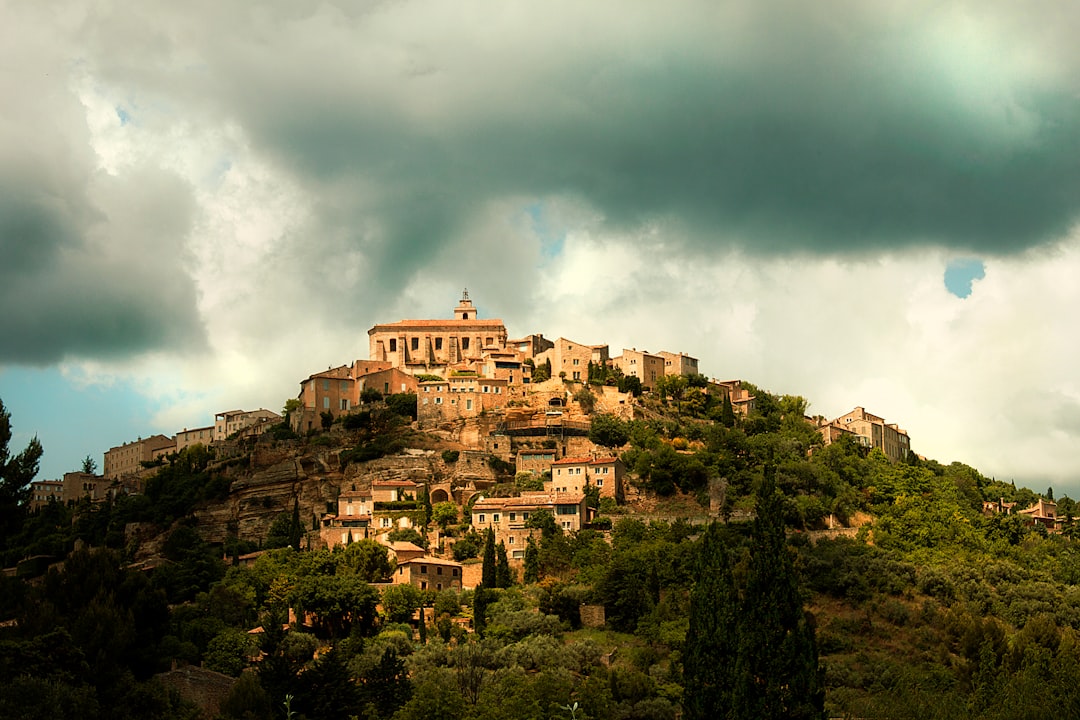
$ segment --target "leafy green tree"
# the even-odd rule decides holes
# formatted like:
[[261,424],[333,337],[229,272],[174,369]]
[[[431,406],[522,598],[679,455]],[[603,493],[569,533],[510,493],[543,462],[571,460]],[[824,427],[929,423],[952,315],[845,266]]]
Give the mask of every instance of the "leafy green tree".
[[414,393],[401,393],[390,395],[385,398],[387,406],[391,411],[401,416],[409,418],[413,420],[417,420],[417,395]]
[[379,402],[383,400],[383,394],[375,388],[367,387],[361,392],[360,398],[361,404],[364,405],[375,402]]
[[389,622],[398,623],[406,623],[412,620],[413,616],[422,605],[424,600],[423,593],[417,588],[410,584],[391,584],[383,590],[381,602],[385,616]]
[[320,626],[326,630],[331,637],[338,638],[346,637],[354,626],[362,630],[370,629],[373,625],[378,595],[370,585],[357,575],[335,575],[329,576],[305,575],[297,578],[290,595],[290,600],[299,612],[309,612],[315,615]]
[[556,522],[554,516],[550,510],[546,509],[540,509],[531,513],[529,518],[525,521],[524,526],[528,528],[541,530],[542,538],[549,538],[561,533],[561,529]]
[[593,443],[612,450],[623,446],[629,441],[630,435],[626,422],[614,415],[606,414],[592,416],[590,424],[589,438]]
[[4,548],[8,556],[13,555],[10,548],[9,541],[19,530],[25,517],[31,493],[30,484],[37,472],[43,451],[42,447],[36,436],[30,441],[25,449],[16,455],[12,455],[9,449],[9,444],[13,435],[10,420],[10,415],[0,399],[0,548]]
[[221,707],[221,715],[230,720],[270,720],[271,716],[270,701],[259,680],[258,674],[253,671],[247,671],[240,674],[239,679],[233,686]]
[[240,676],[255,648],[253,638],[244,631],[232,628],[226,628],[213,638],[208,645],[204,658],[204,666],[212,670],[236,677]]
[[592,413],[596,402],[596,397],[586,385],[573,394],[573,398],[580,406],[583,412],[588,415]]
[[432,520],[445,532],[450,525],[455,524],[458,520],[458,508],[456,504],[449,501],[436,503],[432,509]]
[[392,571],[387,548],[374,540],[368,539],[362,539],[341,549],[335,549],[334,554],[337,574],[353,574],[370,583],[385,582],[390,575]]
[[80,471],[84,473],[94,475],[97,471],[97,465],[95,460],[88,454],[83,460],[81,466]]
[[320,415],[321,426],[324,431],[328,430],[332,427],[334,419],[333,413],[329,411],[322,411]]

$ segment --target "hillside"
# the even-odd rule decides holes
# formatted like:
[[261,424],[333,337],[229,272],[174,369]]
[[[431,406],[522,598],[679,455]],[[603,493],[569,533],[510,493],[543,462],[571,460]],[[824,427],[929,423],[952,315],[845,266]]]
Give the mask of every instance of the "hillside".
[[[626,421],[601,414],[628,470],[626,502],[587,500],[597,514],[587,529],[567,534],[540,522],[523,561],[486,545],[465,511],[474,498],[516,495],[528,481],[508,463],[521,449],[546,449],[554,438],[498,435],[499,419],[486,417],[426,431],[382,406],[301,438],[286,429],[210,452],[183,452],[148,480],[145,494],[71,509],[54,507],[30,517],[5,552],[63,557],[78,543],[103,549],[70,556],[67,571],[33,587],[6,577],[3,596],[4,686],[15,699],[42,688],[10,664],[31,652],[52,663],[54,654],[33,644],[49,623],[67,630],[83,654],[98,646],[97,672],[130,673],[137,682],[172,662],[200,664],[235,676],[258,655],[246,630],[280,626],[291,609],[309,614],[310,624],[264,633],[256,675],[247,678],[247,711],[266,701],[276,714],[288,692],[309,717],[346,717],[363,709],[374,717],[564,717],[576,701],[582,718],[676,717],[683,701],[682,661],[700,525],[712,518],[727,523],[726,536],[738,577],[754,547],[748,540],[758,487],[767,479],[777,487],[806,607],[814,617],[829,714],[836,717],[1027,717],[1080,703],[1072,669],[1080,663],[1080,559],[1070,498],[1056,498],[1062,528],[1052,532],[1012,511],[1035,503],[1034,492],[987,479],[971,467],[916,458],[900,464],[845,440],[822,447],[817,429],[804,418],[805,399],[755,390],[758,408],[740,417],[709,391],[642,397]],[[414,525],[396,532],[478,575],[492,563],[508,570],[488,592],[413,590],[411,585],[368,585],[386,579],[393,562],[383,547],[365,540],[327,550],[321,527],[336,516],[338,497],[393,482],[414,484],[418,495],[385,505]],[[161,604],[167,618],[147,627],[136,610],[126,617],[143,642],[108,651],[80,631],[91,606],[58,599],[102,590],[71,583],[90,571],[131,578],[139,592],[110,600],[118,608]],[[99,702],[133,692],[75,670],[42,674],[54,692],[72,700],[89,692]],[[583,436],[557,438],[561,454],[609,452]],[[282,548],[227,569],[221,561],[273,546]],[[327,705],[312,700],[318,686],[343,693]],[[429,494],[438,489],[448,498],[432,509]],[[482,642],[472,635],[479,618],[487,621]],[[136,648],[148,654],[135,670]],[[983,512],[990,500],[1004,512]]]

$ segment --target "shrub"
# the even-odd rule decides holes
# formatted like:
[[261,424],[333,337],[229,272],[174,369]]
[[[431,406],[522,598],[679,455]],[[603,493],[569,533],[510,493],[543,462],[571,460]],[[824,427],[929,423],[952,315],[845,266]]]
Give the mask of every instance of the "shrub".
[[447,449],[442,451],[441,456],[443,461],[447,463],[455,463],[459,459],[460,453],[458,450],[453,450]]

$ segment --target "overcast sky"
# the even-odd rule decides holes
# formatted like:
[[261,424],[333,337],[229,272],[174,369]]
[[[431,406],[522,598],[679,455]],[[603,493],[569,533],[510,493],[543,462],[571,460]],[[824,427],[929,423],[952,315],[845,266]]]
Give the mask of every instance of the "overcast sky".
[[1037,489],[1080,494],[1080,332],[1080,52],[1074,38],[1080,6],[1058,2],[649,2],[185,2],[0,1],[0,397],[11,410],[18,444],[38,433],[46,449],[41,477],[54,477],[135,437],[211,424],[217,410],[280,407],[309,373],[367,356],[367,329],[377,322],[447,316],[466,286],[484,316],[503,318],[512,337],[537,332],[592,344],[689,352],[710,377],[747,379],[773,392],[805,395],[812,413],[835,417],[859,405],[909,430],[915,451]]

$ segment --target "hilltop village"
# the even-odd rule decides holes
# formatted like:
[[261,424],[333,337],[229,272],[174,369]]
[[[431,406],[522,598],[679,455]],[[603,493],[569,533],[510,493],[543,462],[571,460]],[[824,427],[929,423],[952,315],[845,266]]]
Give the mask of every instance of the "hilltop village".
[[[501,319],[481,318],[466,289],[448,319],[403,320],[375,325],[369,331],[369,358],[317,372],[300,381],[298,396],[287,403],[287,418],[269,409],[216,412],[213,425],[181,430],[171,437],[157,434],[112,447],[104,453],[103,472],[71,472],[62,479],[34,481],[31,508],[37,510],[54,498],[68,505],[86,497],[95,502],[122,493],[136,493],[167,459],[197,444],[228,454],[243,441],[257,438],[285,421],[296,434],[313,433],[389,395],[415,397],[415,428],[442,438],[458,448],[462,458],[456,472],[434,472],[411,456],[413,470],[409,479],[375,477],[343,487],[328,512],[314,512],[319,533],[310,542],[331,547],[365,537],[385,536],[390,530],[413,527],[409,514],[381,509],[427,491],[430,503],[453,502],[463,511],[469,506],[475,528],[492,528],[515,560],[521,561],[528,532],[523,524],[538,508],[553,512],[563,530],[576,531],[591,521],[584,495],[592,489],[607,501],[622,504],[627,500],[627,471],[615,448],[600,446],[588,439],[592,416],[609,415],[627,420],[644,416],[640,395],[659,392],[685,399],[694,394],[710,394],[744,417],[755,408],[755,399],[740,380],[708,379],[699,372],[698,359],[686,353],[625,348],[613,356],[608,345],[534,335],[513,339]],[[848,436],[867,448],[878,448],[892,461],[902,461],[911,451],[907,432],[858,406],[838,419],[805,418],[819,430],[824,445]],[[511,497],[482,497],[495,480],[490,472],[470,472],[466,467],[485,468],[488,457],[536,477],[543,486]]]
[[[139,493],[158,467],[187,448],[202,444],[224,458],[283,423],[300,436],[331,428],[345,418],[394,395],[414,405],[415,429],[444,441],[449,451],[404,449],[402,456],[370,464],[362,477],[341,472],[338,457],[324,467],[339,486],[310,498],[311,529],[306,540],[308,547],[334,547],[365,538],[385,538],[394,530],[416,529],[414,507],[423,495],[429,504],[452,503],[480,530],[491,528],[513,562],[522,562],[527,540],[538,531],[525,525],[537,510],[549,511],[563,530],[573,532],[590,525],[599,507],[587,503],[587,494],[631,514],[636,508],[626,502],[634,491],[617,447],[599,445],[589,438],[593,417],[608,416],[630,420],[649,416],[640,396],[659,393],[684,402],[706,395],[744,417],[754,410],[756,399],[743,381],[707,378],[699,372],[699,360],[685,352],[628,348],[613,356],[608,345],[533,334],[511,339],[501,319],[481,318],[466,289],[448,319],[404,319],[370,328],[368,358],[314,373],[300,381],[297,397],[286,402],[285,416],[266,409],[216,412],[213,425],[178,431],[174,436],[152,435],[114,447],[104,452],[103,472],[68,472],[62,480],[34,481],[31,509],[40,509],[53,498],[68,505],[87,498],[95,502],[124,493]],[[859,406],[839,418],[805,417],[826,446],[847,437],[867,449],[878,449],[892,462],[904,461],[912,451],[908,432]],[[1053,501],[1042,499],[1022,510],[1002,501],[983,503],[984,514],[1015,513],[1052,530],[1061,528]],[[489,495],[497,480],[491,464],[536,479],[508,496]],[[402,548],[398,561],[405,564],[424,553],[420,547]],[[432,545],[450,557],[453,539],[435,537]],[[719,514],[715,496],[702,516]],[[296,487],[291,495],[303,498],[306,492]],[[306,477],[303,469],[291,479]]]

